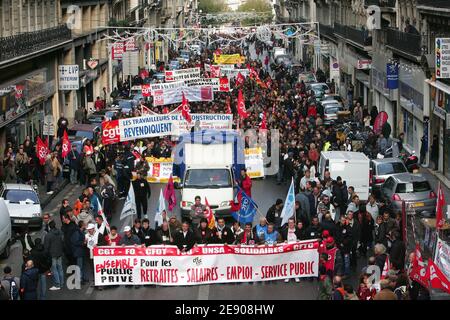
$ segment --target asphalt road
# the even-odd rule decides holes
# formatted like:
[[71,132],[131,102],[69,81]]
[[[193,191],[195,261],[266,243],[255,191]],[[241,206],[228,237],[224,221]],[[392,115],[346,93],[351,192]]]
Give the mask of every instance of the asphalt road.
[[[157,299],[166,300],[177,300],[194,299],[204,300],[213,299],[228,300],[251,299],[259,300],[288,299],[316,299],[318,287],[317,283],[304,280],[300,283],[292,281],[288,283],[281,281],[264,282],[252,284],[223,284],[177,287],[147,286],[139,288],[121,286],[107,289],[100,291],[88,284],[82,286],[80,290],[70,290],[66,287],[61,291],[47,292],[47,299],[62,300],[83,299],[92,300],[110,299],[123,300],[153,300]],[[264,180],[254,180],[252,193],[256,202],[264,215],[277,198],[285,199],[288,185],[278,186],[274,180],[269,178]],[[51,214],[60,227],[59,210],[61,202],[66,197],[72,204],[81,193],[82,187],[69,185],[56,196],[47,207],[45,212]],[[0,260],[1,269],[7,265],[12,266],[14,274],[19,275],[22,262],[20,241],[12,245],[11,256],[6,260]],[[148,215],[151,221],[151,225],[154,225],[154,217],[158,201],[160,189],[164,187],[163,185],[151,184],[152,194],[149,204]],[[120,221],[119,217],[124,200],[117,202],[111,225],[116,225],[121,232],[124,226],[130,221]],[[34,231],[33,238],[40,237],[40,231]],[[47,286],[52,287],[52,281],[48,277]],[[178,207],[173,210],[180,219]],[[256,214],[255,223],[260,219]],[[180,198],[178,194],[177,198],[178,202]]]

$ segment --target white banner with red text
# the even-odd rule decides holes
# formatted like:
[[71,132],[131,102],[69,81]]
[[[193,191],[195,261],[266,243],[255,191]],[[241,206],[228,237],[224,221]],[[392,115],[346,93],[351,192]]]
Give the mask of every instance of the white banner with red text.
[[171,113],[173,114],[155,115],[147,115],[139,117],[127,118],[102,122],[102,144],[104,145],[139,139],[172,135],[177,136],[184,133],[190,132],[191,128],[197,120],[200,122],[200,128],[205,130],[210,129],[223,131],[232,129],[233,119],[233,114],[191,114],[192,120],[191,125],[186,121],[180,113]]
[[210,86],[186,87],[164,89],[162,90],[156,90],[152,92],[153,98],[153,102],[154,106],[159,106],[172,104],[181,103],[182,99],[182,95],[184,92],[185,97],[189,102],[210,101],[214,100],[213,88]]
[[191,68],[175,70],[166,70],[165,73],[165,81],[167,82],[184,80],[195,79],[200,78],[200,68],[196,67],[197,68]]
[[214,92],[229,92],[229,79],[225,77],[223,78],[206,78],[187,80],[184,81],[186,85],[186,86],[191,87],[206,86],[210,86],[212,87]]
[[173,286],[196,285],[222,283],[266,281],[294,278],[309,277],[317,277],[319,257],[318,250],[318,242],[313,240],[287,244],[283,244],[271,246],[263,246],[201,245],[195,247],[187,253],[182,253],[176,246],[124,247],[94,247],[94,258],[95,286],[122,285],[152,285]]

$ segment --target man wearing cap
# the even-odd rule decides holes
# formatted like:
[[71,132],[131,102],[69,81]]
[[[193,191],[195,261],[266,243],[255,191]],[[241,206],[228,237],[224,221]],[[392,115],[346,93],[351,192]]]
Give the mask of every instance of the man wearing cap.
[[266,218],[268,223],[272,223],[275,225],[276,229],[280,229],[281,227],[282,217],[281,219],[281,214],[283,207],[283,203],[282,199],[277,199],[275,204],[270,208],[269,209],[266,215]]
[[96,245],[97,247],[98,242],[98,238],[99,234],[96,230],[95,224],[91,223],[87,225],[87,232],[85,236],[85,241],[86,245],[89,250],[90,255],[90,259],[93,259],[93,250]]
[[179,250],[183,252],[187,252],[191,250],[194,247],[195,243],[195,236],[193,232],[189,229],[189,225],[187,222],[183,222],[181,230],[175,233],[174,242],[174,243],[178,248]]
[[148,200],[151,196],[151,190],[147,180],[143,178],[141,172],[137,172],[137,176],[136,180],[131,183],[133,183],[133,187],[135,194],[137,213],[138,219],[141,219],[142,211],[143,213],[145,218],[147,218]]
[[198,227],[195,231],[196,239],[196,243],[199,244],[205,244],[216,243],[215,234],[216,231],[215,228],[213,230],[208,227],[208,222],[206,218],[202,218],[200,221],[200,225]]
[[131,228],[130,226],[125,226],[124,229],[124,234],[121,239],[119,243],[119,245],[124,246],[131,246],[140,245],[141,243],[139,237],[132,233]]

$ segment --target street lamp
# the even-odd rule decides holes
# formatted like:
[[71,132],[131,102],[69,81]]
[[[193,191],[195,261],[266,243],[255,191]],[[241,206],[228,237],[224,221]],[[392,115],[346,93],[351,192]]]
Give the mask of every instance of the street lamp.
[[254,9],[250,10],[253,12],[254,16],[254,25],[256,28],[256,10]]

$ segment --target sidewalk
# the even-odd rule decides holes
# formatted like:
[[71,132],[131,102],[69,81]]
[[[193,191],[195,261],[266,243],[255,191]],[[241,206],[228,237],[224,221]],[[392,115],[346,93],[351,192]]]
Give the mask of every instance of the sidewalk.
[[44,210],[47,205],[69,184],[69,182],[67,179],[64,179],[58,184],[55,183],[54,189],[53,187],[54,193],[50,195],[48,195],[46,189],[46,185],[41,185],[39,182],[38,187],[38,191],[39,197],[41,204],[41,208]]
[[440,173],[432,170],[428,168],[420,168],[420,172],[429,182],[434,191],[437,193],[438,185],[440,181],[443,188],[444,194],[447,204],[450,204],[450,181],[444,176]]

